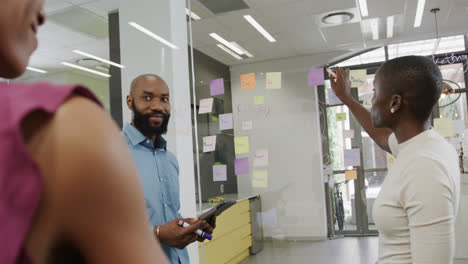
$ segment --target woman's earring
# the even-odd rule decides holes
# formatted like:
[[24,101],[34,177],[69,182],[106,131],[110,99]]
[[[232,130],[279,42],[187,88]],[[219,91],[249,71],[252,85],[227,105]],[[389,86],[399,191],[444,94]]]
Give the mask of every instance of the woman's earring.
[[392,107],[390,111],[392,114],[395,113],[395,109],[393,108]]

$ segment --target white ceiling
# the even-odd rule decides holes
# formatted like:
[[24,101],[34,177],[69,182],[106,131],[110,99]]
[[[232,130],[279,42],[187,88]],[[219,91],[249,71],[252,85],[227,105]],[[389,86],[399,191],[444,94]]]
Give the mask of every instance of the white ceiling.
[[[394,43],[435,37],[434,17],[429,10],[438,6],[441,10],[438,16],[440,36],[468,33],[468,0],[427,0],[421,28],[413,28],[417,0],[367,0],[369,11],[369,17],[360,19],[356,0],[244,0],[251,9],[215,15],[196,0],[191,0],[192,8],[203,19],[192,22],[194,48],[228,65],[238,64],[286,57],[334,51],[356,52],[363,49]],[[76,30],[54,19],[54,16],[72,9],[86,14],[91,18],[107,23],[107,13],[119,8],[119,0],[46,0],[45,11],[50,18],[40,30],[38,36],[40,44],[38,49],[29,61],[31,66],[53,71],[62,68],[60,61],[75,62],[82,57],[73,53],[72,49],[79,49],[109,59],[108,38],[99,38],[85,32]],[[256,57],[251,59],[237,60],[217,47],[217,42],[207,34],[215,32],[229,41],[235,41]],[[320,21],[323,15],[341,10],[353,12],[356,16],[353,22],[337,26],[324,26]],[[250,14],[268,31],[276,38],[277,42],[271,44],[261,35],[242,17],[246,14]],[[367,25],[369,19],[379,19],[379,40],[373,41]],[[393,39],[386,39],[386,17],[395,15],[395,32]],[[71,23],[84,23],[84,21],[71,21]]]

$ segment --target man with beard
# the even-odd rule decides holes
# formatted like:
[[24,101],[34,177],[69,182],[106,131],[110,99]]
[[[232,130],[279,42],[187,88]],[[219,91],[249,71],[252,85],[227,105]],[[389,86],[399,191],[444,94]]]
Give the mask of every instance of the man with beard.
[[[137,77],[132,81],[130,94],[127,98],[127,105],[133,113],[132,123],[125,125],[122,132],[127,142],[141,177],[144,190],[145,201],[153,232],[160,243],[171,263],[184,264],[189,263],[189,259],[186,246],[196,241],[204,240],[193,232],[199,229],[211,234],[215,225],[215,218],[210,219],[209,223],[191,218],[182,219],[179,213],[180,206],[179,191],[179,167],[175,156],[166,149],[166,142],[162,135],[166,133],[170,115],[170,107],[169,88],[162,78],[153,74],[145,74]],[[192,226],[183,228],[177,224],[180,219]]]

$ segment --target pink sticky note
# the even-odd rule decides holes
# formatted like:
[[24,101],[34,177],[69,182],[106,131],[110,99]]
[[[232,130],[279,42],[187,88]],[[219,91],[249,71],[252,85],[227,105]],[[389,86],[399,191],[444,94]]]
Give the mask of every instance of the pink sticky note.
[[324,83],[324,75],[323,68],[313,68],[308,70],[308,85],[311,86],[323,85]]
[[210,80],[210,95],[213,96],[220,95],[224,94],[224,80],[223,78],[219,78],[219,79]]
[[235,175],[248,174],[249,172],[249,162],[248,158],[240,158],[235,160]]
[[226,165],[214,165],[213,168],[213,181],[227,181],[227,169]]
[[224,130],[233,129],[233,114],[231,113],[227,113],[229,114],[221,114],[219,115],[219,119],[220,123],[219,124],[219,128],[220,130]]

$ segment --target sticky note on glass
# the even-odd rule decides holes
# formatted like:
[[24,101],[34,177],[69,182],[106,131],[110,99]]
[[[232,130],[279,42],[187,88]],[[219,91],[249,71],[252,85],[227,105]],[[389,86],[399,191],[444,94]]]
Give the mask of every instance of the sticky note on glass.
[[364,87],[367,85],[367,70],[365,69],[361,70],[350,70],[349,73],[349,78],[351,82],[351,86],[359,88]]
[[213,122],[219,122],[219,118],[215,116],[212,116],[211,119]]
[[210,95],[213,96],[220,95],[224,94],[224,79],[222,78],[218,78],[220,79],[210,80],[209,84],[210,86]]
[[333,174],[333,169],[331,164],[328,164],[323,167],[323,171],[325,176],[332,176]]
[[387,152],[386,155],[387,165],[388,171],[392,168],[395,162],[395,157],[391,154]]
[[344,152],[344,165],[345,167],[352,166],[361,166],[361,162],[360,149],[356,149],[345,149]]
[[204,153],[209,152],[215,151],[216,147],[216,136],[206,136],[208,137],[203,137],[203,151]]
[[347,119],[347,114],[345,113],[336,113],[336,121],[340,122],[341,121],[346,121]]
[[282,73],[280,72],[267,72],[266,75],[266,89],[281,89],[282,81]]
[[264,167],[268,166],[268,150],[264,149],[260,149],[262,150],[257,150],[254,155],[254,162],[253,166],[256,167]]
[[348,138],[353,139],[354,137],[354,130],[343,130],[343,138]]
[[253,171],[252,180],[252,187],[257,188],[267,188],[268,186],[268,174],[267,170],[255,170]]
[[235,175],[248,174],[249,172],[249,159],[247,158],[240,158],[235,160]]
[[229,114],[220,114],[219,117],[220,122],[219,124],[219,128],[220,130],[224,130],[233,129],[233,114],[231,113],[227,113]]
[[453,120],[449,118],[438,118],[434,119],[434,128],[436,132],[438,132],[441,136],[446,137],[453,137],[454,135],[454,129]]
[[465,129],[465,125],[464,120],[453,120],[453,126],[454,134],[463,134]]
[[255,73],[248,73],[250,74],[246,74],[240,75],[241,83],[241,89],[244,90],[248,90],[256,88],[256,86]]
[[313,68],[308,70],[308,86],[312,86],[323,85],[324,83],[324,75],[323,68]]
[[213,181],[217,182],[220,181],[227,181],[227,169],[226,165],[214,165],[213,168]]
[[372,99],[370,98],[368,99],[363,100],[363,106],[367,109],[371,109],[372,107]]
[[352,170],[350,171],[345,171],[345,180],[349,181],[350,180],[356,180],[357,178],[357,172],[356,170]]
[[234,138],[235,148],[235,153],[238,154],[249,153],[249,139],[246,135],[246,137],[238,137]]
[[343,104],[340,99],[339,99],[331,88],[329,88],[327,89],[328,99],[328,104],[330,105],[334,105]]
[[263,105],[264,103],[264,96],[255,96],[254,99],[254,104],[257,105]]
[[199,110],[199,114],[211,113],[212,111],[213,104],[214,98],[208,98],[206,99],[201,99],[200,102]]
[[253,121],[249,120],[250,121],[243,121],[242,124],[242,130],[252,130],[253,128]]

